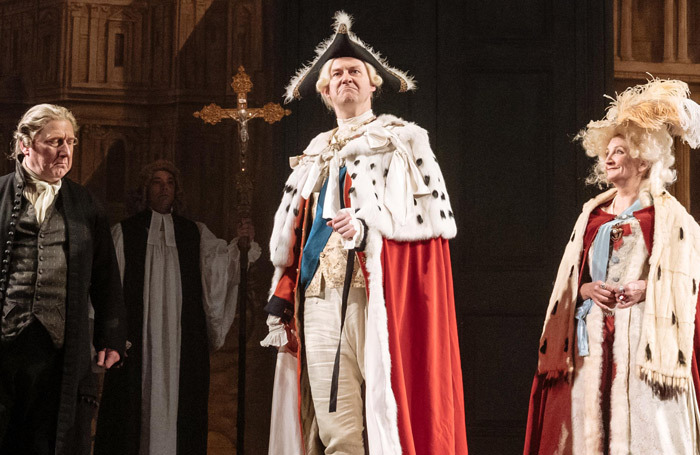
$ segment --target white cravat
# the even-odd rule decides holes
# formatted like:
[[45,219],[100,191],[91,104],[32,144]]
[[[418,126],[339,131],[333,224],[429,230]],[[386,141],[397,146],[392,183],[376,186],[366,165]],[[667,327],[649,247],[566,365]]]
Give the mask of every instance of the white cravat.
[[[313,192],[318,192],[326,178],[328,178],[328,184],[322,210],[323,218],[328,219],[334,218],[340,209],[340,199],[339,170],[341,166],[340,159],[336,150],[332,147],[328,147],[320,154],[316,157],[300,196],[307,200]],[[339,140],[346,139],[353,134],[357,132],[358,127],[375,117],[371,109],[360,115],[347,119],[337,119],[338,124],[338,128],[336,132],[333,136],[333,140]]]
[[43,180],[23,163],[22,166],[26,174],[27,178],[29,184],[25,186],[23,193],[25,197],[34,207],[39,224],[43,223],[48,209],[52,204],[61,187],[61,180],[55,183],[50,183]]
[[430,192],[421,172],[416,165],[412,155],[398,136],[391,130],[375,122],[368,122],[374,115],[371,109],[359,116],[348,119],[337,119],[338,129],[331,139],[329,146],[313,158],[313,163],[301,192],[302,198],[308,199],[313,192],[319,192],[326,178],[329,178],[323,208],[323,219],[333,219],[340,209],[340,187],[338,178],[341,161],[333,144],[348,139],[354,134],[361,134],[365,136],[370,149],[383,149],[393,144],[394,149],[385,182],[384,204],[390,212],[397,226],[403,226],[414,211],[413,199],[428,195]]
[[336,134],[341,138],[346,136],[354,130],[351,129],[360,125],[374,117],[373,111],[370,109],[364,113],[352,118],[344,119],[337,118],[338,130]]

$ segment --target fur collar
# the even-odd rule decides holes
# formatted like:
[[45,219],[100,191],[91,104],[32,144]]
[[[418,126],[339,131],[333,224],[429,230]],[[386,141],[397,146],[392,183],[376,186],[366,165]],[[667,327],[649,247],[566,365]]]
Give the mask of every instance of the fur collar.
[[[338,153],[339,158],[344,161],[352,181],[350,193],[351,204],[356,210],[356,216],[365,220],[369,229],[377,230],[383,237],[403,241],[423,240],[436,237],[453,238],[456,234],[456,224],[442,173],[430,145],[427,132],[419,126],[391,115],[381,115],[374,121],[358,129],[358,136],[349,142]],[[315,137],[301,156],[290,158],[293,170],[285,185],[281,203],[276,213],[274,226],[270,244],[271,260],[276,267],[286,267],[291,264],[290,247],[296,240],[296,214],[301,202],[301,193],[314,162],[321,155],[328,152],[328,147],[333,131],[327,131]],[[404,178],[392,179],[389,175],[389,168],[400,164],[404,174],[408,174],[408,165],[400,162],[401,155],[397,148],[397,144],[406,151],[405,158],[411,160],[428,190],[427,194],[415,197]],[[406,194],[402,201],[407,207],[393,206],[385,196],[390,191]],[[405,223],[400,225],[392,215],[404,209],[407,213]],[[385,143],[381,143],[382,137],[387,138]]]
[[[650,259],[645,310],[640,341],[636,349],[637,373],[660,391],[687,390],[691,378],[690,362],[692,358],[695,312],[700,282],[700,227],[673,196],[665,191],[653,197],[655,212],[653,247]],[[538,369],[538,374],[546,374],[548,378],[570,377],[573,368],[572,353],[574,330],[574,314],[578,292],[578,280],[583,237],[590,213],[596,207],[612,199],[616,191],[612,189],[590,200],[584,205],[562,259],[549,305],[541,339]],[[643,202],[652,202],[650,197],[642,195]]]

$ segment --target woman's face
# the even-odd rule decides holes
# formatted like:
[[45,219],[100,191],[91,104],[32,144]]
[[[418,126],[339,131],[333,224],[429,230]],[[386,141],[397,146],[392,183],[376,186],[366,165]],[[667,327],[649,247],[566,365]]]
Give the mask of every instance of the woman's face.
[[649,165],[640,158],[633,158],[630,154],[629,144],[622,136],[615,136],[610,141],[608,145],[604,163],[607,180],[616,187],[639,186]]

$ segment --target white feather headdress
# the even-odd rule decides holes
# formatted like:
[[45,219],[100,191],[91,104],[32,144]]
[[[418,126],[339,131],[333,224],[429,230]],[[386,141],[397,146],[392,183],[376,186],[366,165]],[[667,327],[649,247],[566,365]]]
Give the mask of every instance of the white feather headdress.
[[[665,128],[673,136],[679,137],[693,148],[700,148],[700,106],[689,98],[690,91],[686,83],[679,80],[668,80],[652,78],[645,84],[638,85],[627,89],[613,98],[604,119],[590,122],[578,137],[583,138],[585,144],[595,148],[596,152],[605,148],[608,142],[597,144],[597,142],[609,140],[614,131],[622,127],[632,124],[649,131],[659,130]],[[601,138],[592,142],[593,138]]]

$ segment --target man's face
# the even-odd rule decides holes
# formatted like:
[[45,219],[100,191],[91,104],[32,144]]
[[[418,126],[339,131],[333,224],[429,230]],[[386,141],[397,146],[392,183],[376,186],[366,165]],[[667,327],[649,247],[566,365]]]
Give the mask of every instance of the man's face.
[[25,165],[43,180],[52,183],[56,182],[66,175],[72,166],[73,150],[77,142],[71,122],[67,120],[53,120],[48,123],[36,134],[30,147],[21,146]]
[[169,172],[163,170],[159,170],[154,173],[148,187],[148,203],[151,209],[162,214],[170,213],[175,199],[175,180],[173,175]]
[[350,57],[344,57],[340,58],[336,58],[331,65],[330,72],[330,82],[323,92],[328,98],[336,111],[351,109],[357,112],[358,115],[371,108],[371,97],[376,88],[370,81],[366,65],[361,60]]

